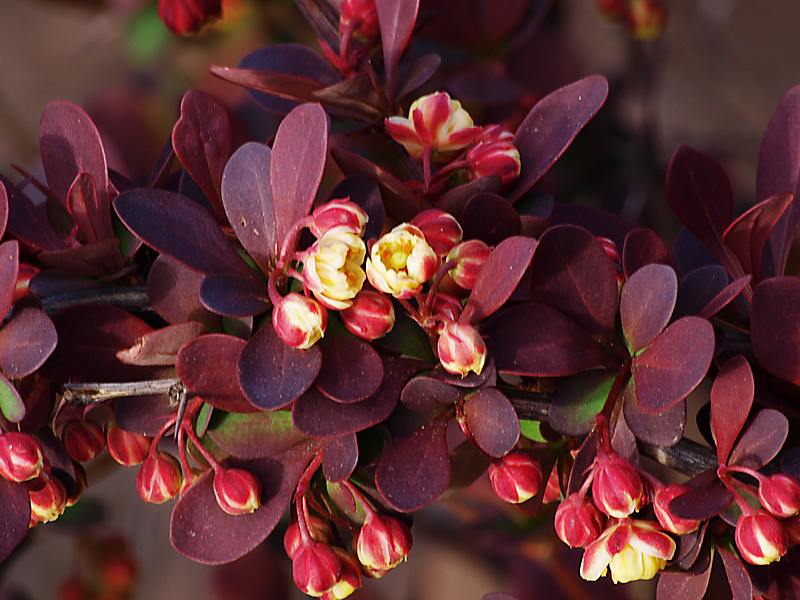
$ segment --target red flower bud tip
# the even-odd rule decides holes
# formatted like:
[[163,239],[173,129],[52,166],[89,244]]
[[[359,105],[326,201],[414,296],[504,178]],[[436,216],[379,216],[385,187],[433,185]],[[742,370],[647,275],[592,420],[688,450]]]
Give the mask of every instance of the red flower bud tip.
[[552,469],[545,488],[542,501],[545,504],[551,503],[561,499],[561,490],[559,478],[558,468]]
[[583,548],[598,538],[604,529],[604,517],[585,496],[579,493],[573,493],[562,501],[555,513],[554,524],[557,535],[565,544],[572,548]]
[[222,0],[158,0],[158,12],[159,16],[166,26],[173,32],[180,35],[195,33],[210,21],[220,17],[222,13]]
[[401,521],[393,517],[374,514],[368,515],[359,533],[356,546],[358,558],[361,564],[370,569],[373,574],[377,572],[385,572],[392,569],[405,560],[411,549],[413,540],[410,529]]
[[12,482],[23,482],[36,478],[42,470],[44,461],[42,448],[39,442],[29,434],[16,432],[0,433],[0,476]]
[[137,477],[137,491],[142,500],[149,503],[160,504],[172,499],[181,491],[183,478],[180,466],[177,460],[168,453],[158,451],[146,459],[139,469]]
[[342,572],[342,562],[331,547],[323,542],[307,541],[298,547],[293,560],[293,576],[296,586],[303,592],[311,596],[318,597],[329,591],[339,582]]
[[313,299],[298,293],[292,292],[285,296],[277,306],[273,309],[272,318],[273,325],[279,337],[289,346],[300,349],[307,349],[314,345],[324,335],[327,325],[327,310],[319,303]]
[[309,227],[315,237],[319,238],[326,232],[335,227],[340,227],[349,232],[360,236],[364,234],[366,224],[368,220],[368,216],[361,207],[345,198],[332,200],[320,206],[312,213]]
[[683,519],[676,516],[670,511],[669,506],[670,502],[677,497],[686,493],[690,489],[686,486],[678,484],[670,484],[659,488],[655,493],[653,500],[653,506],[657,519],[662,527],[667,531],[679,535],[683,535],[694,531],[698,529],[700,524],[699,520]]
[[643,482],[636,467],[616,454],[599,454],[595,460],[594,469],[594,478],[592,484],[592,493],[595,506],[607,515],[616,518],[624,518],[636,511],[644,504],[646,499]]
[[659,0],[629,0],[629,6],[626,15],[627,26],[632,36],[641,40],[652,40],[660,36],[666,26],[667,16],[667,12],[663,3]]
[[59,479],[42,472],[38,477],[28,483],[31,506],[31,523],[35,524],[40,522],[45,523],[52,522],[62,515],[66,507],[67,493],[64,486]]
[[340,316],[346,329],[354,335],[362,339],[371,340],[381,338],[390,332],[394,326],[396,317],[391,298],[378,292],[364,289],[354,299],[350,307],[340,312]]
[[236,516],[251,513],[258,509],[261,503],[261,482],[251,473],[243,469],[234,468],[230,469],[220,468],[214,474],[213,488],[217,502],[222,510],[228,514]]
[[509,183],[519,176],[521,169],[520,154],[513,142],[513,134],[498,125],[490,125],[485,128],[477,144],[470,149],[466,156],[466,161],[468,165],[470,178],[475,179],[492,176],[498,177],[502,184]]
[[105,446],[105,437],[101,428],[94,421],[72,420],[65,425],[62,434],[62,438],[65,449],[70,457],[77,462],[87,462],[93,459],[102,451]]
[[620,264],[621,258],[617,246],[615,242],[609,238],[601,236],[596,236],[597,243],[599,242],[609,259],[616,264]]
[[342,600],[348,597],[362,585],[361,570],[358,562],[349,554],[343,549],[334,547],[334,551],[341,561],[342,569],[340,577],[336,584],[328,591],[321,596],[322,600]]
[[92,597],[88,584],[78,575],[73,575],[59,585],[56,591],[56,596],[57,600],[85,600]]
[[541,466],[535,458],[521,452],[512,452],[489,466],[489,478],[494,492],[503,501],[514,504],[520,504],[537,495],[541,489],[543,477]]
[[445,321],[443,328],[439,337],[437,347],[440,363],[447,372],[465,377],[470,371],[480,375],[484,366],[487,354],[487,349],[485,343],[477,330],[472,326],[452,321]]
[[759,510],[751,514],[741,516],[737,523],[735,531],[735,542],[743,559],[747,562],[754,565],[766,565],[779,560],[788,551],[788,540],[787,535],[780,521],[764,510]]
[[355,34],[368,39],[377,37],[379,33],[379,25],[376,7],[375,6],[375,0],[342,0],[339,7],[340,13],[339,30],[341,35],[347,28],[352,28]]
[[140,464],[146,459],[151,445],[151,439],[143,435],[136,433],[124,430],[112,423],[107,426],[106,435],[106,442],[109,453],[116,462],[123,466],[132,466]]
[[[328,522],[314,515],[310,515],[305,521],[312,539],[317,542],[330,543],[333,536],[332,530]],[[284,548],[290,559],[294,559],[295,553],[302,543],[302,537],[299,525],[297,521],[292,521],[286,530],[284,537]]]
[[426,209],[416,215],[411,223],[421,230],[427,242],[438,256],[444,256],[457,244],[463,239],[463,231],[457,220],[450,214],[440,209]]
[[450,295],[440,292],[435,295],[431,305],[431,312],[433,316],[443,321],[457,321],[461,314],[463,309],[460,299]]
[[759,501],[765,509],[778,518],[787,518],[797,515],[800,510],[800,483],[793,477],[783,474],[776,474],[761,480],[758,491]]
[[491,251],[488,245],[481,240],[473,239],[462,243],[452,249],[448,255],[446,261],[454,260],[458,262],[449,272],[450,277],[461,287],[468,290],[472,289]]

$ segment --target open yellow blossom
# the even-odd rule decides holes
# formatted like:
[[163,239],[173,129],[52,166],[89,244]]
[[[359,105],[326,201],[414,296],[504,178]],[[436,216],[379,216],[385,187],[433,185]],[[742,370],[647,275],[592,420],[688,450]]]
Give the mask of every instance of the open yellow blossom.
[[402,223],[383,236],[372,246],[366,269],[370,283],[378,290],[400,299],[406,299],[417,293],[423,284],[433,276],[438,265],[437,255],[428,243],[420,229],[407,223]]
[[338,310],[348,308],[362,287],[366,276],[362,267],[366,254],[366,248],[362,239],[346,227],[334,227],[324,233],[320,239],[310,248],[304,260],[303,283],[313,294],[319,302],[327,308]]

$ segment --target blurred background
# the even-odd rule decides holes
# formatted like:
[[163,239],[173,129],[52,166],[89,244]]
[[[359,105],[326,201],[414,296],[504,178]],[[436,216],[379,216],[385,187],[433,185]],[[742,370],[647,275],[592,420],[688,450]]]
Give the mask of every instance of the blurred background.
[[[488,87],[509,98],[497,100],[505,120],[519,119],[540,96],[588,73],[602,73],[612,82],[610,102],[553,173],[562,200],[597,203],[668,234],[676,225],[662,197],[663,170],[677,143],[695,145],[720,159],[732,178],[739,207],[753,203],[760,136],[781,96],[800,80],[796,33],[800,20],[800,4],[795,0],[669,0],[667,28],[659,39],[645,43],[633,40],[624,28],[603,18],[591,0],[556,0],[552,2],[511,2],[544,6],[541,25],[530,32],[500,31],[499,36],[515,34],[517,40],[501,58],[480,47],[483,72],[452,69],[440,83],[470,105],[475,87]],[[174,37],[158,18],[155,0],[0,0],[0,172],[14,178],[13,164],[38,172],[38,117],[47,100],[62,98],[84,105],[102,131],[112,166],[137,181],[146,178],[169,136],[183,92],[190,87],[206,90],[225,101],[253,136],[267,136],[277,119],[250,102],[244,91],[209,75],[209,64],[234,65],[248,52],[273,42],[317,43],[291,0],[226,0],[224,19],[193,37]],[[172,550],[168,541],[169,507],[144,506],[134,492],[135,471],[116,468],[102,458],[89,465],[90,492],[53,526],[38,527],[14,556],[0,567],[0,599],[85,598],[70,584],[75,574],[117,582],[118,592],[108,598],[215,600],[300,597],[290,583],[290,564],[282,552],[280,535],[239,563],[212,569],[186,561]],[[581,555],[555,543],[550,509],[538,520],[498,506],[483,479],[416,516],[415,547],[407,565],[356,593],[353,598],[383,600],[472,600],[494,591],[513,591],[521,599],[653,598],[653,585],[644,583],[623,587],[583,583],[576,575]],[[443,65],[459,63],[472,40],[469,28],[449,27],[446,7],[459,7],[462,0],[422,0],[430,20],[420,43],[450,48]],[[712,584],[709,597],[730,597],[724,584]],[[502,535],[489,535],[479,523]]]

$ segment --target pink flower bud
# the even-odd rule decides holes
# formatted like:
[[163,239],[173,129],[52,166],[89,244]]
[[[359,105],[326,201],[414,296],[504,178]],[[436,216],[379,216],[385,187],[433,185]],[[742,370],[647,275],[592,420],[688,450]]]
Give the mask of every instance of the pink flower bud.
[[206,23],[221,16],[222,12],[222,0],[158,0],[158,13],[162,21],[173,32],[180,35],[198,32]]
[[299,546],[294,556],[293,563],[293,576],[295,584],[302,592],[312,596],[318,597],[332,589],[340,579],[342,571],[342,564],[338,556],[330,546],[324,543],[309,540]]
[[552,469],[546,485],[542,500],[544,504],[552,503],[561,499],[561,490],[559,478],[558,468]]
[[38,477],[28,483],[29,493],[31,504],[31,522],[35,524],[40,522],[45,523],[52,522],[62,515],[66,507],[67,495],[64,485],[55,477],[42,472]]
[[433,208],[425,210],[416,215],[410,223],[421,230],[427,242],[438,256],[444,256],[457,244],[463,239],[463,231],[457,220],[450,214],[440,209]]
[[353,29],[354,34],[369,39],[377,37],[379,33],[379,25],[376,7],[375,6],[375,0],[342,0],[339,8],[340,12],[339,29],[340,35],[349,28]]
[[374,572],[385,572],[392,569],[405,560],[411,549],[413,540],[411,532],[405,524],[394,517],[369,514],[361,528],[357,541],[357,553],[360,563]]
[[475,327],[453,321],[446,321],[438,340],[437,347],[440,362],[443,368],[449,373],[465,377],[470,371],[479,375],[482,371],[486,360],[487,350],[485,343]]
[[754,565],[766,565],[779,560],[788,551],[788,538],[780,521],[764,510],[759,510],[751,514],[740,516],[735,529],[735,542],[743,559],[747,562]]
[[461,314],[463,309],[460,299],[450,295],[440,292],[435,294],[434,298],[431,305],[431,312],[433,316],[445,321],[457,321]]
[[342,565],[342,570],[339,579],[335,585],[321,596],[322,600],[342,600],[348,597],[362,585],[361,570],[360,566],[354,557],[341,548],[334,547],[334,551],[340,560]]
[[[331,543],[333,536],[333,532],[328,522],[315,515],[309,515],[306,520],[306,524],[308,528],[312,540],[325,543]],[[290,523],[286,530],[284,537],[284,548],[290,559],[293,559],[296,552],[302,543],[302,536],[298,522],[295,520]]]
[[490,125],[485,128],[478,142],[469,151],[466,156],[471,179],[493,176],[498,177],[503,185],[519,177],[521,169],[520,154],[513,142],[513,134],[498,125]]
[[541,489],[543,477],[541,466],[537,460],[530,455],[520,452],[513,452],[492,463],[489,468],[488,474],[494,493],[503,501],[514,504],[520,504],[537,495]]
[[696,520],[686,519],[682,519],[674,515],[669,508],[670,502],[677,497],[686,493],[689,489],[687,486],[678,484],[670,484],[659,488],[655,493],[653,500],[653,506],[656,517],[660,524],[666,531],[679,535],[683,535],[694,531],[699,528],[700,522]]
[[376,291],[364,289],[358,294],[350,307],[340,312],[340,316],[346,329],[355,336],[367,340],[373,340],[384,336],[391,331],[395,323],[395,313],[391,298]]
[[625,518],[641,507],[645,501],[645,496],[643,483],[636,467],[616,454],[603,454],[596,456],[594,467],[594,478],[592,484],[592,493],[595,506],[607,515],[616,518]]
[[39,441],[29,434],[16,432],[0,433],[0,476],[12,482],[24,482],[38,477],[43,467],[43,452]]
[[790,476],[783,474],[776,474],[765,478],[760,482],[758,493],[759,501],[765,509],[778,518],[787,518],[796,515],[800,512],[800,482]]
[[137,490],[140,497],[144,502],[159,504],[163,503],[175,497],[181,491],[183,480],[180,466],[177,460],[169,454],[161,451],[157,451],[146,459],[139,469],[137,477]]
[[313,211],[309,227],[314,236],[318,238],[331,229],[339,227],[360,237],[364,234],[366,224],[368,220],[368,216],[360,206],[346,199],[335,199],[323,204]]
[[567,545],[572,548],[583,548],[598,538],[604,529],[604,520],[603,516],[586,497],[579,493],[572,493],[557,508],[554,519],[554,527],[559,538]]
[[457,285],[465,289],[470,290],[474,287],[476,281],[491,251],[488,245],[479,239],[474,239],[463,242],[451,250],[447,257],[446,261],[457,261],[457,264],[448,272]]
[[112,423],[107,426],[106,435],[106,442],[109,453],[114,460],[119,464],[123,466],[132,466],[140,464],[146,459],[150,448],[151,442],[150,438],[140,434],[124,430]]
[[327,310],[313,299],[298,293],[292,292],[285,296],[278,305],[274,307],[272,315],[272,323],[279,337],[289,346],[300,349],[307,349],[314,345],[324,335],[327,324]]
[[261,503],[261,483],[253,474],[246,470],[235,468],[229,469],[221,468],[214,472],[213,489],[217,502],[222,510],[228,514],[236,516],[251,513],[258,509]]
[[62,434],[62,438],[65,449],[70,457],[77,462],[87,462],[91,460],[101,452],[105,446],[105,437],[102,430],[99,425],[92,421],[78,420],[72,420],[65,425]]

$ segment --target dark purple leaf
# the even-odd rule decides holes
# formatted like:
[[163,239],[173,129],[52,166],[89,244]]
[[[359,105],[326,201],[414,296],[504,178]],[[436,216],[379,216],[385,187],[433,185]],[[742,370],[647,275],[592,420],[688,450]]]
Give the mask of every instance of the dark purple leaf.
[[718,479],[713,479],[709,485],[689,489],[686,493],[673,499],[669,505],[669,510],[679,518],[686,519],[707,520],[723,512],[733,501],[733,496]]
[[396,90],[396,81],[397,67],[401,57],[410,39],[417,17],[419,6],[419,0],[375,0],[375,6],[377,11],[381,35],[381,43],[383,54],[387,93],[390,103],[393,103]]
[[687,409],[686,402],[680,402],[668,411],[655,415],[649,414],[642,411],[637,404],[635,392],[635,384],[631,378],[624,392],[624,408],[625,421],[638,440],[654,445],[668,447],[674,445],[682,438],[687,419]]
[[684,316],[697,315],[726,289],[729,283],[729,278],[724,268],[717,264],[703,266],[691,271],[682,278],[679,285],[678,299],[674,313],[676,318]]
[[613,449],[622,457],[634,464],[638,464],[639,460],[639,454],[637,440],[634,434],[627,423],[623,412],[617,412],[616,417],[612,419],[613,426],[611,438],[611,444]]
[[237,413],[225,413],[220,419],[215,416],[208,434],[212,441],[226,452],[239,458],[251,459],[277,456],[286,452],[299,444],[307,442],[309,438],[293,426],[291,413],[288,409],[247,414]]
[[219,328],[220,318],[206,310],[199,301],[199,293],[203,275],[164,255],[160,255],[152,265],[148,275],[147,284],[147,291],[151,306],[156,313],[166,321],[173,324],[191,321],[203,322],[209,329]]
[[751,305],[751,342],[756,359],[769,372],[796,385],[800,385],[800,330],[796,327],[800,319],[800,279],[793,277],[774,277],[761,282],[755,289]]
[[219,273],[206,275],[203,279],[200,289],[200,300],[207,309],[222,316],[231,317],[248,317],[261,314],[267,311],[271,306],[267,293],[266,281],[247,278],[232,274]]
[[24,402],[14,385],[0,373],[0,416],[12,423],[19,423],[26,415],[26,407]]
[[595,343],[586,331],[560,312],[546,305],[528,302],[505,311],[490,321],[485,329],[486,342],[499,372],[525,376],[560,377],[606,365],[608,360],[601,347]]
[[659,576],[656,600],[672,600],[676,599],[687,600],[703,600],[709,583],[713,563],[711,552],[707,549],[701,562],[689,571],[665,571]]
[[436,419],[434,422],[423,426],[408,437],[399,441],[385,451],[378,464],[375,474],[375,483],[378,490],[392,508],[404,512],[409,512],[421,509],[435,501],[445,490],[449,483],[451,470],[447,445],[447,419]]
[[721,368],[712,386],[711,393],[711,425],[712,433],[717,449],[717,459],[719,464],[725,464],[737,438],[747,420],[753,403],[755,384],[752,371],[749,364],[743,355],[737,355],[728,360]]
[[406,384],[401,393],[400,400],[407,408],[419,413],[439,412],[447,406],[453,406],[463,398],[464,391],[457,388],[428,375],[421,375],[412,379]]
[[443,193],[436,201],[436,207],[450,213],[460,221],[463,219],[464,209],[468,201],[477,194],[498,192],[502,186],[499,178],[494,176],[480,178],[452,188]]
[[9,180],[0,174],[0,180],[4,185],[9,200],[7,231],[20,241],[38,250],[54,250],[66,248],[66,244],[58,235],[49,223],[43,206],[37,206],[18,188]]
[[794,447],[784,452],[781,457],[781,471],[782,471],[796,478],[800,478],[800,447]]
[[446,372],[441,365],[436,365],[429,375],[439,380],[452,386],[463,388],[476,388],[486,386],[494,386],[496,382],[496,368],[492,357],[488,355],[483,369],[480,374],[471,373],[463,377]]
[[357,72],[334,84],[312,92],[313,99],[322,103],[332,114],[353,120],[372,122],[379,121],[383,113],[381,108],[382,102],[378,95],[372,82],[367,74]]
[[110,203],[106,195],[100,196],[93,178],[89,173],[79,173],[68,192],[67,201],[67,207],[81,234],[84,241],[92,242],[115,237],[112,225]]
[[319,345],[322,353],[322,367],[315,382],[316,387],[328,397],[342,403],[350,403],[362,401],[371,396],[377,391],[384,377],[384,370],[380,355],[369,343],[344,332],[331,332],[321,340]]
[[661,239],[654,231],[644,228],[638,228],[631,231],[626,235],[622,251],[622,265],[625,276],[629,277],[643,266],[656,263],[663,264],[669,264],[668,250]]
[[673,559],[673,564],[680,569],[688,570],[692,568],[697,561],[703,546],[709,522],[703,522],[698,529],[693,532],[679,536],[675,555]]
[[170,406],[167,395],[151,395],[118,399],[114,403],[115,418],[118,424],[124,430],[154,437],[167,421],[175,416],[176,409]]
[[422,86],[432,78],[440,66],[442,59],[438,54],[425,54],[415,59],[416,60],[410,66],[406,73],[401,73],[402,84],[397,96],[401,99],[410,94]]
[[10,240],[0,244],[0,319],[4,319],[11,309],[13,297],[16,287],[16,283],[19,270],[19,246],[17,240]]
[[492,457],[497,458],[504,456],[514,448],[519,438],[520,432],[519,420],[512,405],[502,392],[492,387],[484,387],[468,397],[463,407],[465,422],[475,442],[483,452]]
[[734,300],[749,286],[751,279],[751,275],[745,275],[734,280],[723,289],[706,304],[696,315],[709,320]]
[[368,216],[368,220],[364,236],[364,240],[375,239],[381,236],[386,218],[386,213],[378,185],[374,179],[368,175],[362,174],[355,174],[344,179],[334,188],[330,195],[330,199],[348,198],[363,209]]
[[72,274],[94,277],[103,277],[116,273],[125,265],[119,250],[119,241],[115,238],[109,238],[96,242],[89,243],[67,249],[51,251],[42,251],[37,258],[46,266]]
[[608,92],[608,83],[603,76],[594,75],[558,89],[543,98],[533,107],[517,130],[513,141],[520,153],[522,167],[521,174],[516,185],[508,197],[515,202],[536,183],[569,146],[580,131],[592,118],[605,102]]
[[753,469],[759,469],[771,462],[781,449],[786,441],[789,431],[789,424],[787,418],[779,411],[772,409],[761,409],[745,429],[738,442],[731,451],[728,464],[743,466]]
[[359,456],[359,451],[356,434],[350,434],[348,435],[326,439],[323,443],[323,473],[327,481],[332,482],[339,482],[348,479],[352,474],[357,464]]
[[663,331],[669,321],[676,303],[678,292],[678,282],[676,274],[671,267],[661,264],[649,264],[637,270],[625,283],[621,292],[619,310],[623,332],[629,350],[633,355],[648,345]]
[[687,396],[700,383],[707,372],[714,352],[715,340],[713,328],[707,320],[696,317],[685,317],[673,323],[652,342],[642,353],[634,358],[632,366],[632,373],[636,388],[636,394],[639,407],[646,413],[659,414],[668,410]]
[[309,389],[320,371],[322,360],[319,348],[314,346],[306,350],[299,350],[286,345],[278,336],[270,322],[266,322],[247,343],[241,353],[237,366],[239,385],[246,398],[255,406],[263,410],[274,410],[287,406]]
[[582,487],[590,468],[595,460],[597,448],[597,443],[596,430],[592,430],[584,439],[576,455],[572,466],[569,473],[566,492],[567,495],[576,492]]
[[596,236],[606,237],[612,240],[618,248],[622,248],[626,237],[630,232],[638,228],[636,224],[614,213],[588,204],[570,203],[555,203],[549,216],[550,225],[573,225],[583,227]]
[[720,545],[716,547],[722,562],[729,583],[732,595],[732,600],[752,600],[753,596],[753,585],[747,570],[744,565],[735,554]]
[[26,537],[29,527],[31,506],[27,486],[23,484],[13,483],[0,477],[0,562],[5,561],[13,551]]
[[522,278],[532,259],[536,245],[536,241],[530,238],[516,236],[507,239],[493,249],[480,272],[461,317],[460,321],[467,324],[476,323],[486,318],[499,309],[511,296]]
[[45,459],[51,465],[51,473],[57,477],[65,487],[69,497],[76,497],[85,487],[85,474],[79,474],[80,465],[69,456],[61,440],[57,439],[49,429],[37,433],[37,438],[41,444],[44,452]]
[[602,409],[614,382],[616,375],[615,371],[597,370],[583,373],[561,380],[556,388],[548,414],[548,423],[557,431],[566,435],[579,436],[587,434],[594,425],[596,416]]
[[[480,239],[493,247],[507,238],[519,235],[521,230],[520,217],[513,205],[503,197],[497,194],[489,193],[479,193],[474,196],[466,203],[461,221],[464,231],[464,239]],[[491,215],[491,219],[487,219],[487,215]]]
[[563,225],[551,228],[540,238],[531,265],[531,289],[533,299],[554,307],[576,321],[591,333],[610,337],[614,332],[618,303],[618,291],[616,277],[616,268],[599,243],[589,231],[578,226]]
[[42,311],[32,308],[24,308],[15,314],[0,330],[0,369],[6,377],[13,379],[20,379],[36,371],[47,359],[55,348],[58,340],[56,330],[50,318]]
[[127,364],[145,366],[170,366],[176,364],[176,356],[181,347],[206,331],[206,326],[200,322],[189,321],[189,322],[170,325],[143,335],[130,347],[117,352],[117,358]]

